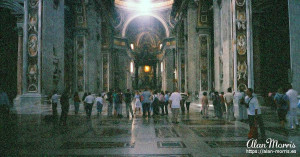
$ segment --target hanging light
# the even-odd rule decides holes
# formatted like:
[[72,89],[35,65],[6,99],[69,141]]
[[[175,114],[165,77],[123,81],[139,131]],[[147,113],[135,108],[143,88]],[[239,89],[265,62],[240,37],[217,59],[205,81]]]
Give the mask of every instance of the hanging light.
[[145,67],[144,65],[144,70],[146,73],[150,72],[151,69],[150,66],[146,65]]

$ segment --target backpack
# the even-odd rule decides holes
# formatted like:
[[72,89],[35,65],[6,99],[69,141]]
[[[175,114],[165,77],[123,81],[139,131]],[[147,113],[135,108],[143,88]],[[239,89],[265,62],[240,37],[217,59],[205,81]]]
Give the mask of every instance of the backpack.
[[287,105],[286,100],[284,100],[284,96],[286,96],[284,95],[280,97],[279,98],[279,99],[277,103],[281,106],[278,108],[283,109],[287,109],[288,106]]

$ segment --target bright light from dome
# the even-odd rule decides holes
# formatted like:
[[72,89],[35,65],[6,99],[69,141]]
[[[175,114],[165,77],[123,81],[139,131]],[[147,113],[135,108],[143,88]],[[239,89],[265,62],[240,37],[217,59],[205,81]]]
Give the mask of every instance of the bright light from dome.
[[153,8],[153,4],[152,4],[151,0],[140,0],[138,3],[131,0],[132,1],[128,1],[127,6],[131,8],[133,8],[139,12],[142,13],[150,13],[152,8]]

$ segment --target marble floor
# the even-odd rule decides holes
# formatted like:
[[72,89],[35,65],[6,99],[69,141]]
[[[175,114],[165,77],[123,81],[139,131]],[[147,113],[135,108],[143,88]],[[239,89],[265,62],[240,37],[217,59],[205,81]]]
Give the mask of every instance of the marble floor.
[[[105,106],[103,116],[97,116],[96,109],[94,105],[92,118],[87,120],[81,104],[79,116],[74,114],[74,107],[71,105],[69,114],[66,126],[60,126],[57,121],[51,119],[51,105],[41,106],[42,114],[31,113],[25,114],[16,112],[14,109],[11,114],[6,117],[2,115],[0,128],[1,148],[0,156],[92,156],[115,157],[191,157],[218,156],[222,157],[229,156],[254,156],[259,155],[246,153],[247,149],[247,135],[249,131],[248,124],[238,121],[227,122],[213,118],[213,107],[211,106],[209,110],[210,119],[203,119],[200,113],[200,106],[192,102],[189,114],[180,115],[178,124],[171,123],[171,114],[154,118],[143,118],[138,114],[133,118],[108,118]],[[283,143],[294,143],[297,147],[291,150],[297,150],[297,154],[284,154],[280,153],[266,154],[262,154],[262,156],[299,156],[300,146],[300,129],[293,130],[281,129],[277,121],[277,114],[268,108],[263,108],[263,115],[267,137],[277,140]],[[122,108],[125,116],[125,107]]]

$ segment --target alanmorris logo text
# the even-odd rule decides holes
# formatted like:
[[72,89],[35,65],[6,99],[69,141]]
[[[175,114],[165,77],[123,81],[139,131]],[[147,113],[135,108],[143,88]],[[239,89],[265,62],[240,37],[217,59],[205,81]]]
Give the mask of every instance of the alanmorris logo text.
[[260,148],[268,148],[283,149],[296,148],[295,144],[293,142],[287,143],[279,143],[279,141],[271,138],[267,138],[269,139],[266,139],[265,143],[258,143],[257,139],[252,139],[248,140],[247,144],[247,148],[253,148],[251,149]]

